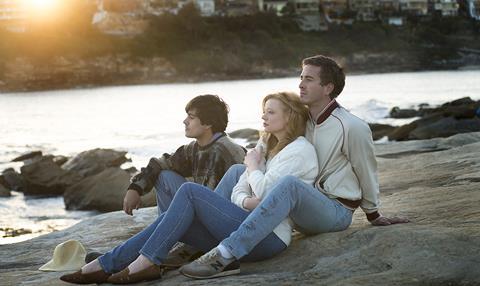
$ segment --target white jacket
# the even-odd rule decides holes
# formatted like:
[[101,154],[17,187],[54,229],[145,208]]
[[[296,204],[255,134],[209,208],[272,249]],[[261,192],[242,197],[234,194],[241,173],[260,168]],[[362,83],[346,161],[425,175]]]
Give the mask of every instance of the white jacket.
[[[379,201],[379,186],[377,176],[377,165],[371,131],[369,125],[333,101],[314,121],[310,120],[307,124],[306,137],[315,147],[317,153],[319,165],[319,175],[315,185],[322,192],[332,199],[340,198],[358,202],[359,205],[368,216],[374,218],[378,215]],[[354,209],[354,208],[344,204],[347,208]]]
[[[268,195],[275,183],[285,176],[290,175],[297,177],[302,181],[313,186],[313,184],[318,173],[318,164],[314,147],[307,141],[305,137],[301,136],[286,146],[272,158],[267,161],[265,166],[265,160],[263,159],[261,169],[249,173],[246,171],[242,174],[232,192],[231,201],[238,206],[243,208],[243,202],[245,198],[249,197],[253,194],[258,198],[262,200]],[[291,222],[288,218],[283,221],[274,229],[274,233],[288,246],[291,240],[292,226]],[[266,150],[264,143],[260,140],[256,148]]]

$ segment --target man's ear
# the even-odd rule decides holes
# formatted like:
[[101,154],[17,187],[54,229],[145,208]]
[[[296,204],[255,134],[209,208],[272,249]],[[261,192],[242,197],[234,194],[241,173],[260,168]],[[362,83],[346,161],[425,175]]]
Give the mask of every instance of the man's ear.
[[203,125],[205,129],[208,129],[212,130],[212,125]]
[[333,91],[335,87],[333,83],[332,84],[331,82],[327,84],[326,87],[326,92],[327,90],[329,97],[330,95]]

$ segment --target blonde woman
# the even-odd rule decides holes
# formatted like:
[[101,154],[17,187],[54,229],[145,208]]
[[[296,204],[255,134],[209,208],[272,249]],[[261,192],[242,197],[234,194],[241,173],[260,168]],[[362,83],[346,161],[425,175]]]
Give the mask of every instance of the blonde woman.
[[[78,284],[107,282],[115,284],[124,284],[159,279],[164,267],[162,263],[175,243],[180,241],[208,253],[201,257],[200,261],[212,261],[208,265],[213,268],[221,267],[223,271],[208,275],[210,269],[206,268],[201,278],[210,278],[240,273],[239,262],[229,255],[228,251],[219,243],[237,229],[249,214],[268,193],[275,183],[283,177],[289,175],[295,176],[307,184],[313,184],[318,171],[318,167],[314,148],[303,136],[305,132],[305,123],[308,117],[308,110],[300,101],[298,96],[292,93],[281,92],[266,96],[262,102],[264,132],[258,145],[245,156],[246,170],[233,190],[231,202],[202,185],[191,183],[185,183],[178,190],[168,210],[153,223],[136,236],[85,266],[78,272],[60,277],[65,281]],[[270,258],[284,250],[290,244],[292,228],[290,222],[286,218],[241,261],[256,261]],[[182,266],[180,272],[189,277],[198,278],[189,271],[192,264]]]

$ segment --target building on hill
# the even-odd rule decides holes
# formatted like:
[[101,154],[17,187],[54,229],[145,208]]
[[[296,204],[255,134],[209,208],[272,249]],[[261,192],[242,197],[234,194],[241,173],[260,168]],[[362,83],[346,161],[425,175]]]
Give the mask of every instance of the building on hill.
[[418,16],[426,16],[428,13],[428,0],[400,0],[400,11],[403,15]]
[[258,5],[260,11],[267,12],[273,12],[278,16],[282,16],[284,10],[287,6],[288,2],[288,0],[259,0]]
[[324,17],[327,23],[342,24],[349,24],[353,23],[352,15],[352,11],[349,9],[349,5],[348,0],[320,0],[320,10]]
[[253,14],[259,11],[260,5],[257,0],[218,0],[216,7],[216,14],[221,16],[232,17],[240,16],[249,15]]
[[456,0],[431,0],[430,9],[430,14],[436,15],[444,17],[452,16],[456,16],[458,15],[459,5]]
[[376,12],[378,9],[378,1],[376,0],[356,0],[350,2],[350,9],[355,12],[356,16],[356,20],[361,21],[373,21],[377,20],[378,16],[377,18]]

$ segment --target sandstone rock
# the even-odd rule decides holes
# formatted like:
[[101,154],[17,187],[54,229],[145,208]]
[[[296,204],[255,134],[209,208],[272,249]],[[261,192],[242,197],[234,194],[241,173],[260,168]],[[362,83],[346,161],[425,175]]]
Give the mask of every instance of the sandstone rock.
[[97,149],[90,150],[82,152],[70,159],[65,163],[62,166],[63,169],[75,172],[84,177],[90,176],[101,172],[109,167],[117,167],[129,160],[124,155],[128,152],[121,151],[117,151],[109,149],[101,149],[97,148]]
[[97,210],[105,212],[110,211],[121,210],[123,207],[123,199],[129,184],[130,176],[127,172],[117,167],[110,167],[98,174],[90,176],[84,179],[76,184],[69,187],[64,194],[64,201],[67,210]]
[[39,160],[27,165],[21,166],[21,173],[25,183],[23,190],[25,194],[34,195],[61,195],[65,191],[66,187],[79,181],[81,177],[74,173],[60,168],[53,160],[53,156],[43,157]]
[[[452,137],[427,140],[389,143],[376,146],[379,166],[379,177],[381,189],[382,213],[389,216],[398,215],[410,217],[412,223],[385,227],[372,227],[359,209],[355,212],[352,226],[345,231],[306,237],[297,234],[288,249],[273,259],[256,263],[242,263],[242,275],[202,281],[194,281],[182,276],[176,271],[169,272],[162,280],[137,285],[334,285],[416,285],[479,285],[478,265],[480,265],[480,214],[477,209],[480,198],[480,132],[456,135]],[[56,245],[69,239],[78,239],[91,251],[106,251],[138,232],[156,218],[156,208],[138,210],[132,218],[121,212],[108,213],[87,219],[68,229],[52,233],[24,242],[2,246],[0,253],[0,275],[5,285],[66,285],[58,279],[63,273],[37,271],[39,267],[50,259]]]

